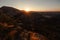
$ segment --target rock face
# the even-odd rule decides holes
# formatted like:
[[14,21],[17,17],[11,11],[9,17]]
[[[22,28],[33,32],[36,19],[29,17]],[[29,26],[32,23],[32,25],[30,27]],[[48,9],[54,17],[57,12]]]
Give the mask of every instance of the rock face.
[[[7,6],[4,6],[0,8],[0,40],[59,40],[60,39],[60,16],[59,16],[60,14],[59,14],[60,12],[29,12],[29,15],[26,15],[26,12],[25,11],[22,11],[12,7],[7,7]],[[52,15],[51,13],[53,13]],[[48,13],[48,14],[47,14]],[[55,14],[54,14],[55,13]],[[57,14],[56,13],[57,13]],[[52,16],[53,15],[53,16]]]

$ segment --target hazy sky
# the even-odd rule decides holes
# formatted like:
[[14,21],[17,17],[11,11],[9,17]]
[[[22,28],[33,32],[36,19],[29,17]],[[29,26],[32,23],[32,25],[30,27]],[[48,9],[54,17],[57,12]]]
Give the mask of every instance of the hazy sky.
[[18,9],[23,9],[23,10],[28,8],[33,11],[60,11],[60,0],[0,0],[0,7],[3,6],[9,6],[14,7]]

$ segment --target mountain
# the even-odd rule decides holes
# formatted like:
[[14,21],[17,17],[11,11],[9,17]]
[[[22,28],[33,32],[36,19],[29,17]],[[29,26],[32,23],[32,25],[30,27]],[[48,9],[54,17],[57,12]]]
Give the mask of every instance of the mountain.
[[[14,39],[15,40],[20,40],[24,39],[25,40],[24,37],[22,37],[25,33],[26,28],[25,30],[24,27],[26,27],[25,24],[26,19],[26,15],[23,13],[25,12],[12,7],[11,7],[4,6],[0,8],[0,40],[10,40]],[[27,35],[28,33],[30,31],[27,31]],[[20,33],[22,36],[19,36]],[[25,32],[24,33],[24,34],[21,33]],[[17,37],[19,38],[14,38]],[[20,37],[21,37],[21,38],[20,39]]]
[[0,8],[0,40],[13,40],[11,39],[16,40],[26,40],[24,39],[31,40],[29,39],[33,40],[34,39],[35,40],[34,38],[36,38],[36,40],[39,39],[41,38],[41,40],[59,40],[60,38],[60,12],[33,12],[35,11],[31,12],[33,11],[27,13],[29,14],[28,16],[27,14],[25,11],[16,9],[16,8],[5,6],[4,6]]

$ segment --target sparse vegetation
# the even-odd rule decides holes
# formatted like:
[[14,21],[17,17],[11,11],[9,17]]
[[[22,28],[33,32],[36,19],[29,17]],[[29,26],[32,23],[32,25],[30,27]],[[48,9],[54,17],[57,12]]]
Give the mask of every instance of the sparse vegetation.
[[25,11],[23,11],[10,7],[9,7],[4,6],[0,8],[0,40],[60,40],[60,13],[59,15],[60,12],[29,12],[29,15],[25,15]]

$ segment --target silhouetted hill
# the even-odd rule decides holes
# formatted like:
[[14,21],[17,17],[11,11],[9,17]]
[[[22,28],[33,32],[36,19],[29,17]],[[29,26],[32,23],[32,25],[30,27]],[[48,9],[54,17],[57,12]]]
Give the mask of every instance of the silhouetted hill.
[[24,13],[20,10],[16,9],[12,7],[10,7],[4,6],[0,8],[3,12],[4,13],[5,13],[12,16],[19,14],[23,14]]
[[[4,6],[0,8],[0,40],[25,40],[25,38],[28,40],[32,39],[31,36],[32,38],[34,33],[34,37],[38,39],[42,38],[42,40],[49,40],[47,39],[52,40],[59,40],[60,38],[60,12],[28,12],[29,15],[25,15],[27,14],[25,11],[19,10],[15,8],[6,6]],[[36,35],[39,35],[37,38]],[[34,39],[34,38],[33,37],[33,39]]]

